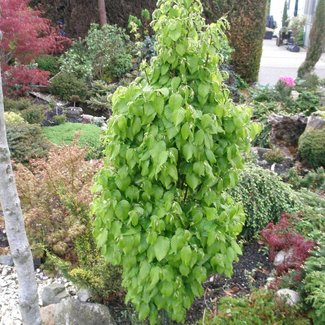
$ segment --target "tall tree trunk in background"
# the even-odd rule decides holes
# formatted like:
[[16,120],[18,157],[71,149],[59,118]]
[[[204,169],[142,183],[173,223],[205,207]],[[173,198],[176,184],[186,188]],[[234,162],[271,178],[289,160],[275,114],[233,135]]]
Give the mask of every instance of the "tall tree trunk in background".
[[314,69],[316,64],[319,60],[325,48],[325,0],[319,0],[316,10],[314,19],[310,33],[309,38],[309,45],[306,56],[305,60],[299,68],[298,71],[298,77],[303,78],[307,74],[311,73]]
[[[40,312],[38,301],[37,285],[35,276],[32,256],[25,230],[23,217],[10,158],[10,154],[7,141],[5,124],[4,119],[4,107],[2,86],[1,67],[0,68],[0,202],[4,215],[6,232],[10,248],[11,254],[13,258],[17,274],[19,286],[19,302],[22,319],[24,325],[41,325]],[[2,36],[0,31],[0,43]]]
[[102,26],[106,24],[107,24],[107,17],[105,4],[105,0],[98,0],[98,4],[99,16],[100,25]]
[[295,3],[294,13],[294,17],[297,17],[298,15],[299,1],[300,0],[296,0]]

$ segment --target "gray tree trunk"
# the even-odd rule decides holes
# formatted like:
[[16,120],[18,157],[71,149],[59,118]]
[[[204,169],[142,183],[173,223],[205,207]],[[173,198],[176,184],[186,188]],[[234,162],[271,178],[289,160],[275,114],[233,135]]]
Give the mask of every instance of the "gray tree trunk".
[[98,4],[99,16],[100,25],[102,26],[106,24],[107,24],[107,17],[105,4],[105,0],[98,0]]
[[[1,68],[0,66],[0,202],[4,215],[6,232],[10,248],[11,254],[13,258],[17,274],[19,287],[19,302],[22,319],[24,325],[40,325],[41,323],[38,299],[37,285],[35,276],[32,256],[25,230],[23,217],[10,158],[10,154],[7,141],[4,117],[4,109],[2,85]],[[2,36],[0,31],[0,43]]]

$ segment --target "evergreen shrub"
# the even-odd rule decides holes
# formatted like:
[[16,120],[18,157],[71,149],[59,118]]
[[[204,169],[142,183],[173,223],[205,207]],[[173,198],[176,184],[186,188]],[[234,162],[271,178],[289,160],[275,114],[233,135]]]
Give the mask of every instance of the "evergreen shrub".
[[231,195],[238,201],[242,201],[246,216],[246,220],[242,235],[247,238],[251,238],[256,235],[270,222],[276,222],[280,219],[281,213],[286,212],[290,213],[298,211],[302,208],[299,198],[296,192],[292,190],[290,186],[282,181],[276,174],[272,172],[253,165],[247,165],[240,178],[240,181],[237,186],[230,191]]
[[301,158],[307,162],[311,167],[316,168],[321,167],[325,167],[325,128],[317,130],[311,130],[305,131],[299,139],[299,151]]

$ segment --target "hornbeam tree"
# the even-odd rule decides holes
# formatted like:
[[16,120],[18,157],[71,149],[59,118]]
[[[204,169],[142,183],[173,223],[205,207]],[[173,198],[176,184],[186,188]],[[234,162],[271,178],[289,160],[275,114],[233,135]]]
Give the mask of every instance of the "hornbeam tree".
[[[12,168],[6,133],[4,118],[4,108],[1,73],[1,66],[0,68],[0,176],[0,203],[4,215],[6,232],[10,248],[17,274],[19,286],[19,302],[22,319],[24,325],[36,325],[41,324],[40,311],[38,301],[37,285],[34,271],[32,255],[26,234],[22,212],[16,186],[14,175]],[[0,31],[0,43],[3,35]]]

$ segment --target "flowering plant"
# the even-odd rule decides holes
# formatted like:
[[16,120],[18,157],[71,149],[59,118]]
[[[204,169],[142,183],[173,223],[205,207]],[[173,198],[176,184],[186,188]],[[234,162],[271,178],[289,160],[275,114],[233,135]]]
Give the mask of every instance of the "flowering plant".
[[288,76],[282,76],[284,77],[280,77],[279,82],[280,82],[285,86],[291,88],[295,87],[295,81],[292,77]]

